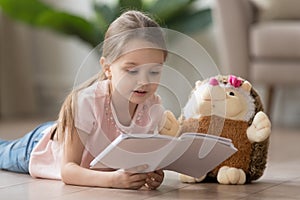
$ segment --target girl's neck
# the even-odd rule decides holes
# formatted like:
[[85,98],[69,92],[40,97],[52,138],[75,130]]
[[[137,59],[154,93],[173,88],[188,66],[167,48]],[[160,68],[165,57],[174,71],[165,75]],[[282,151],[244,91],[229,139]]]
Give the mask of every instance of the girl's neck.
[[120,94],[116,91],[112,93],[111,94],[110,92],[111,96],[112,105],[114,106],[115,112],[117,116],[118,120],[121,124],[125,126],[129,126],[130,125],[133,118],[137,109],[137,107],[138,105],[131,102],[126,98],[125,98]]

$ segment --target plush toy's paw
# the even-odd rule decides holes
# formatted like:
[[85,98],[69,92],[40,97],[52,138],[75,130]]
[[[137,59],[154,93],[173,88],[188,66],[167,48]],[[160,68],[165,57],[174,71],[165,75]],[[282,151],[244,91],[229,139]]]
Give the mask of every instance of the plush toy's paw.
[[203,176],[199,178],[196,178],[182,174],[180,174],[179,177],[180,181],[186,183],[195,183],[203,181],[205,179],[206,175]]
[[251,125],[247,130],[247,135],[248,139],[252,142],[261,142],[265,140],[270,136],[271,130],[271,123],[268,117],[264,112],[260,111],[255,116]]
[[179,129],[179,123],[172,112],[168,111],[165,111],[163,115],[163,118],[160,124],[159,129],[160,134],[164,135],[168,135],[176,137],[177,135],[178,137]]
[[220,168],[217,175],[217,179],[220,184],[244,184],[246,181],[246,176],[245,172],[241,169],[234,168],[232,167],[224,166]]

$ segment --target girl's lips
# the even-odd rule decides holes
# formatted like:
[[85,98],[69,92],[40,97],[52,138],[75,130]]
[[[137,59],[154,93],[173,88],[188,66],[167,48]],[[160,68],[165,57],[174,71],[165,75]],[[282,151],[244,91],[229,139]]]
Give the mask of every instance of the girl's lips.
[[146,91],[142,90],[134,90],[134,92],[141,93],[146,93]]
[[147,91],[139,90],[135,90],[133,91],[135,95],[142,96],[146,95]]

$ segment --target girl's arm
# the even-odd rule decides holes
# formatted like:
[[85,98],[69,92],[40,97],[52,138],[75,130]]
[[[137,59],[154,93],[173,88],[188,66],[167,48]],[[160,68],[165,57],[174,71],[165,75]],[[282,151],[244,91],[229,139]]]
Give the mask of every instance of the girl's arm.
[[[79,133],[72,133],[72,139],[69,137],[65,138],[63,158],[61,169],[61,173],[62,181],[67,184],[77,185],[84,186],[89,186],[106,187],[117,188],[138,189],[142,187],[146,182],[147,174],[137,174],[121,171],[98,171],[85,168],[80,166],[81,161],[84,149],[83,141],[85,139],[77,134]],[[88,134],[80,134],[86,136]]]

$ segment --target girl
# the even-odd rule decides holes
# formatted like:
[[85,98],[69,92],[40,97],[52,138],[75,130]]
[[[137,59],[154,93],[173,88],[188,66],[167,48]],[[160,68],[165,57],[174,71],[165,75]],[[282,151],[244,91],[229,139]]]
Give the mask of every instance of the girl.
[[[129,171],[108,169],[102,171],[89,169],[89,164],[93,159],[99,153],[122,132],[127,133],[154,133],[156,129],[163,134],[174,133],[172,123],[176,123],[176,118],[168,113],[164,116],[159,108],[160,98],[155,94],[160,79],[162,67],[167,55],[163,35],[157,23],[139,11],[127,11],[114,21],[107,30],[103,47],[103,52],[100,62],[103,68],[101,76],[94,77],[78,89],[73,90],[66,99],[62,106],[57,122],[49,122],[41,125],[20,139],[13,141],[0,140],[0,168],[16,172],[27,173],[34,177],[54,179],[61,179],[65,184],[118,188],[139,189],[143,187],[150,189],[156,189],[162,183],[164,176],[163,170],[159,170],[149,173],[133,173]],[[135,171],[146,168],[148,166],[137,166]]]

